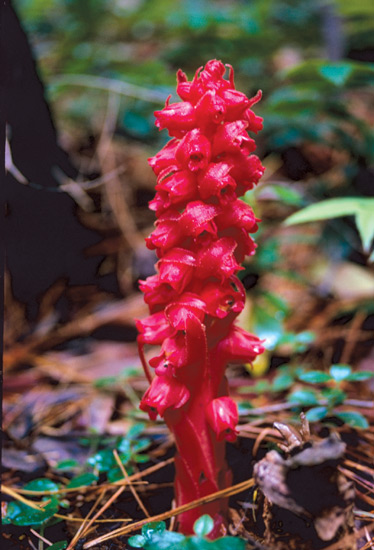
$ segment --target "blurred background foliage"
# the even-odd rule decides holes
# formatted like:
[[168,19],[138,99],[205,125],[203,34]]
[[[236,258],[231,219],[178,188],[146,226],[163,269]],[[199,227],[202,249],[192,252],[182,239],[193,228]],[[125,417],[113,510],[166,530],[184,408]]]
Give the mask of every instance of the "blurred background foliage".
[[[257,305],[245,320],[261,335],[268,336],[271,350],[283,345],[289,350],[305,350],[312,340],[313,331],[296,307],[302,300],[305,317],[315,310],[307,304],[312,293],[316,304],[331,297],[364,300],[366,310],[371,314],[367,299],[374,294],[374,277],[370,265],[374,227],[370,199],[366,204],[363,198],[374,196],[374,93],[374,3],[368,0],[353,3],[348,0],[156,0],[15,0],[14,5],[32,43],[58,129],[72,140],[96,141],[112,97],[118,98],[113,134],[125,144],[134,143],[144,149],[143,163],[169,139],[154,127],[153,111],[161,105],[170,92],[175,99],[175,71],[181,67],[191,79],[196,69],[212,57],[234,66],[237,88],[252,96],[262,88],[264,98],[255,108],[256,113],[264,117],[264,129],[257,138],[259,153],[267,169],[261,185],[245,197],[263,221],[256,239],[259,244],[258,254],[247,265],[241,277]],[[284,228],[282,221],[299,209],[329,198],[353,200],[350,207],[336,211],[336,203],[324,204],[324,222]],[[295,219],[293,223],[322,219],[310,213]],[[351,215],[356,215],[357,228]]]
[[[162,459],[164,434],[156,424],[142,437],[144,425],[132,421],[148,419],[137,405],[148,384],[139,365],[135,321],[149,314],[138,288],[138,279],[153,274],[156,255],[145,247],[144,239],[153,229],[154,215],[146,208],[154,193],[155,177],[146,161],[167,142],[169,137],[155,128],[153,112],[162,107],[168,94],[175,96],[175,72],[181,67],[191,80],[197,68],[215,57],[234,67],[236,87],[251,97],[261,88],[264,96],[253,111],[264,118],[264,130],[256,138],[258,154],[267,170],[258,187],[244,196],[262,222],[255,236],[258,249],[239,274],[249,296],[238,322],[265,341],[266,351],[254,364],[227,368],[231,394],[238,401],[242,421],[253,421],[256,430],[246,432],[259,446],[268,430],[260,434],[260,425],[286,419],[298,423],[301,409],[310,421],[365,428],[374,420],[374,320],[374,4],[373,0],[68,0],[12,0],[30,42],[61,143],[79,173],[75,181],[47,173],[47,184],[54,180],[58,188],[41,187],[37,177],[19,173],[15,154],[8,215],[20,229],[14,256],[26,258],[18,287],[27,286],[35,314],[29,317],[21,292],[15,293],[17,268],[6,277],[4,430],[7,437],[3,459],[10,472],[5,480],[10,487],[19,482],[18,469],[34,479],[24,489],[54,491],[60,487],[48,478],[35,479],[36,473],[47,464],[62,485],[78,489],[119,478],[119,458],[130,472],[139,462]],[[39,526],[42,534],[58,508],[70,506],[62,491],[41,514],[18,501],[10,504],[4,523]],[[95,279],[86,281],[84,261],[96,256],[99,277],[112,279],[100,287]],[[83,245],[78,233],[88,228],[95,233],[95,244]],[[55,161],[34,141],[43,168]],[[43,134],[43,125],[23,121],[21,131],[32,127],[36,138]],[[40,206],[47,196],[72,200],[62,211],[56,199]],[[36,113],[29,87],[21,98]],[[168,499],[164,485],[153,511]],[[65,531],[52,548],[67,547]],[[233,470],[245,474],[252,460],[242,453],[247,465]],[[79,500],[79,518],[88,513]],[[26,240],[44,217],[32,240]],[[367,458],[368,477],[373,462]],[[31,165],[37,164],[31,150]],[[39,454],[46,458],[40,467]]]

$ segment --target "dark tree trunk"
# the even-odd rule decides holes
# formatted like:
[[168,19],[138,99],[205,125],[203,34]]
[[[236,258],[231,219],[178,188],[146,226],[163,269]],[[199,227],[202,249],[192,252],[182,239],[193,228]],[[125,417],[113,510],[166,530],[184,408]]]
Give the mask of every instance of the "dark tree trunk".
[[6,220],[6,262],[11,278],[12,290],[15,298],[26,304],[29,319],[37,317],[39,300],[46,290],[57,280],[62,279],[71,285],[99,284],[107,290],[118,291],[114,276],[108,282],[97,277],[97,268],[104,257],[86,257],[85,250],[99,241],[99,235],[81,225],[77,218],[77,208],[72,198],[59,189],[59,183],[56,179],[56,170],[70,178],[75,179],[78,172],[59,145],[42,84],[38,76],[29,43],[16,14],[8,2],[2,5],[3,35],[2,68],[2,82],[5,89],[5,109],[9,149],[14,167],[13,174],[8,171],[5,180]]

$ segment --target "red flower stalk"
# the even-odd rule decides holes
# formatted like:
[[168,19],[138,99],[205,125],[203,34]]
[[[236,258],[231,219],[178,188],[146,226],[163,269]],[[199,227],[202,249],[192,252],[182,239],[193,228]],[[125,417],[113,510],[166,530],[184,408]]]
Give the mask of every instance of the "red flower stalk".
[[[262,119],[254,114],[250,107],[261,98],[261,91],[251,100],[235,89],[233,69],[229,66],[229,79],[224,79],[225,67],[220,61],[212,60],[198,70],[190,83],[182,70],[177,73],[177,91],[183,102],[169,104],[169,98],[163,110],[154,112],[158,129],[166,128],[173,139],[148,162],[157,176],[156,194],[149,207],[157,213],[156,230],[145,240],[148,248],[155,249],[158,257],[157,273],[139,284],[151,312],[149,317],[137,322],[140,355],[148,378],[152,378],[144,357],[144,345],[157,345],[161,351],[149,361],[156,373],[139,406],[154,420],[158,414],[164,418],[176,441],[176,497],[178,506],[229,486],[232,478],[225,460],[225,440],[235,441],[238,416],[236,404],[229,397],[225,369],[228,363],[252,362],[264,349],[259,339],[233,324],[244,305],[245,291],[237,276],[243,257],[254,254],[255,244],[248,234],[257,231],[257,221],[251,208],[237,197],[257,184],[264,170],[258,158],[252,154],[256,144],[247,131],[257,133],[262,127]],[[178,517],[180,531],[191,534],[194,521],[203,513],[208,513],[216,520],[213,536],[217,536],[226,519],[227,501],[215,501],[209,504],[182,514]]]

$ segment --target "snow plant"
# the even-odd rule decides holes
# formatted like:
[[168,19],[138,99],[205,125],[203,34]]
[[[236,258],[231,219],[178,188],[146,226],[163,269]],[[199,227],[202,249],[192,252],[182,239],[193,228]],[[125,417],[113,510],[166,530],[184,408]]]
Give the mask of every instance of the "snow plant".
[[[228,363],[250,363],[264,350],[261,341],[235,324],[235,319],[244,307],[245,291],[237,275],[244,257],[254,255],[255,245],[249,234],[257,231],[257,221],[252,208],[237,198],[258,183],[264,171],[259,158],[252,154],[256,146],[248,131],[256,133],[262,128],[262,119],[254,114],[251,108],[261,97],[260,91],[251,99],[235,89],[233,68],[228,65],[228,79],[223,78],[227,69],[220,61],[212,60],[198,70],[191,82],[180,69],[177,74],[177,92],[182,102],[170,103],[170,95],[163,109],[155,112],[156,127],[167,130],[172,139],[148,162],[157,176],[156,195],[149,205],[156,215],[155,231],[145,240],[149,249],[155,249],[159,259],[156,265],[157,273],[139,283],[151,315],[137,323],[139,352],[150,386],[141,400],[140,408],[154,420],[160,414],[173,434],[177,448],[175,488],[177,506],[181,505],[230,486],[233,478],[225,459],[225,442],[236,440],[238,412],[236,403],[229,397],[225,369]],[[217,536],[225,523],[228,503],[226,498],[199,507],[178,516],[179,530],[186,534],[192,533],[195,520],[204,513],[214,517],[215,529],[210,536]],[[153,377],[144,355],[144,345],[161,346],[149,363],[154,370]]]

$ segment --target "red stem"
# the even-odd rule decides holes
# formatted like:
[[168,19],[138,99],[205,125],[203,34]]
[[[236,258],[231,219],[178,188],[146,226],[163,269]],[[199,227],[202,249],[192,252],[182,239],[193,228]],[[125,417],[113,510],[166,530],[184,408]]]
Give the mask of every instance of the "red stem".
[[151,383],[153,378],[152,377],[150,369],[148,364],[145,358],[144,351],[144,345],[138,341],[138,347],[139,357],[140,357],[144,372],[146,376],[149,383]]
[[[220,395],[224,367],[211,352],[202,370],[202,379],[200,384],[194,384],[190,387],[191,396],[185,410],[168,410],[165,414],[165,420],[170,430],[174,434],[177,450],[175,461],[176,471],[175,483],[176,487],[177,505],[179,506],[230,486],[232,478],[231,472],[228,468],[225,458],[225,441],[219,441],[207,422],[205,408],[208,403]],[[228,499],[222,499],[193,509],[178,516],[179,530],[184,533],[193,533],[193,523],[203,514],[210,514],[215,519],[215,528],[211,534],[212,539],[219,536],[221,527],[227,515]],[[209,367],[210,362],[214,364],[214,370]]]

